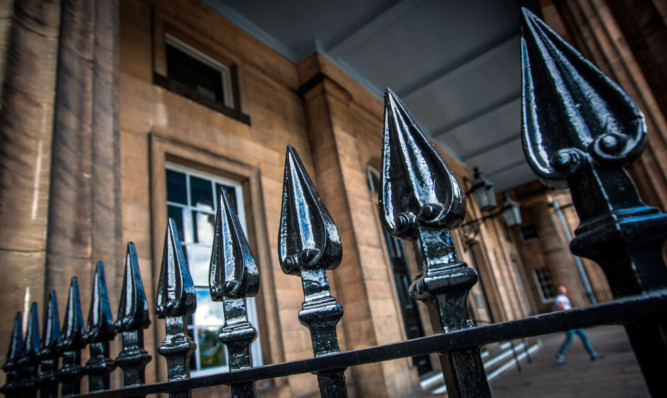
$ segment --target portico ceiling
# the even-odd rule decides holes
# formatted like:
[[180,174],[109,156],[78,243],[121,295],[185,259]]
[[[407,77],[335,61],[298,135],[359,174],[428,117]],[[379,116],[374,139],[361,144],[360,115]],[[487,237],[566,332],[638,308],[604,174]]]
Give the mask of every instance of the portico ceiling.
[[385,87],[390,87],[399,95],[426,133],[446,150],[470,167],[479,166],[499,191],[535,179],[523,156],[520,135],[520,105],[521,75],[518,1],[508,0],[348,0],[326,1],[288,0],[275,1],[257,0],[203,0],[210,6],[256,37],[296,63],[316,51],[321,52],[378,97],[382,97]]

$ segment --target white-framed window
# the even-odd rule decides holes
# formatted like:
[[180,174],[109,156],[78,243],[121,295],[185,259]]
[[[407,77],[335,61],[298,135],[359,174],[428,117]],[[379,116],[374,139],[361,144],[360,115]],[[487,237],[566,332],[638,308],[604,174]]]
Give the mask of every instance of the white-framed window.
[[556,294],[555,288],[552,280],[551,275],[547,267],[539,268],[533,270],[533,274],[542,302],[551,302],[555,300]]
[[[188,330],[190,335],[197,344],[197,349],[191,360],[191,372],[196,376],[214,373],[228,370],[228,356],[225,348],[218,339],[218,333],[224,322],[222,304],[211,300],[208,282],[208,277],[214,232],[215,212],[218,197],[217,193],[219,189],[224,189],[237,213],[245,233],[246,229],[243,193],[239,182],[173,164],[166,164],[167,206],[168,217],[174,219],[177,225],[184,252],[195,286],[197,302],[197,310],[188,320]],[[248,318],[255,328],[259,331],[255,298],[247,298]],[[251,351],[254,366],[260,366],[262,362],[260,342],[258,337],[253,343]]]
[[537,240],[538,236],[537,230],[534,224],[527,224],[520,227],[520,231],[523,243],[527,243],[532,242]]
[[381,177],[380,172],[371,166],[367,166],[366,172],[367,174],[367,183],[370,191],[374,193],[378,193],[381,187]]
[[202,97],[224,104],[228,108],[235,108],[232,77],[230,68],[182,42],[167,33],[165,38],[166,46],[167,77]]

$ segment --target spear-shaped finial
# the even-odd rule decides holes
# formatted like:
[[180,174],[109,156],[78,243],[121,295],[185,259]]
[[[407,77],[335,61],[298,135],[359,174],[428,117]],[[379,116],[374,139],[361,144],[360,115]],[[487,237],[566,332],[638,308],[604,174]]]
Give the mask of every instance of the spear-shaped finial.
[[[223,302],[224,318],[224,324],[219,335],[219,340],[228,347],[230,371],[251,367],[250,345],[256,337],[256,330],[248,320],[247,314],[246,297],[251,297],[257,294],[259,287],[259,272],[248,243],[235,211],[231,206],[224,190],[220,188],[218,199],[212,253],[210,266],[209,283],[212,300]],[[232,397],[254,397],[254,382],[245,383],[232,384]]]
[[[418,265],[420,271],[410,287],[412,297],[425,302],[431,315],[432,325],[436,332],[444,332],[473,327],[466,305],[466,299],[470,290],[477,280],[477,273],[458,258],[448,230],[457,227],[465,216],[464,192],[442,158],[424,135],[401,101],[391,90],[387,88],[385,96],[384,127],[382,161],[382,187],[379,194],[379,206],[384,226],[393,236],[413,241]],[[442,354],[441,359],[448,391],[452,396],[491,396],[478,348]],[[465,375],[460,369],[466,369]]]
[[[521,50],[523,79],[522,136],[526,158],[537,175],[550,183],[567,183],[581,222],[570,245],[572,253],[595,260],[603,268],[614,297],[644,294],[667,287],[667,269],[663,257],[664,242],[667,237],[667,215],[642,203],[633,183],[624,169],[642,153],[647,139],[646,126],[642,114],[627,94],[528,10],[523,9]],[[664,396],[664,370],[667,366],[667,330],[663,322],[625,326],[652,395]]]
[[582,171],[586,163],[604,164],[608,166],[628,164],[640,155],[646,144],[647,134],[643,115],[624,91],[567,43],[531,12],[524,8],[522,12],[522,27],[523,123],[522,133],[527,160],[539,177],[553,183],[571,178]]
[[58,358],[61,355],[58,349],[58,345],[60,338],[60,331],[56,292],[52,290],[49,295],[47,310],[45,317],[41,349],[39,353],[40,367],[39,383],[40,385],[40,397],[57,397],[57,392],[58,382],[57,378]]
[[39,362],[38,354],[41,346],[39,330],[37,306],[36,302],[32,302],[28,316],[27,326],[22,355],[18,361],[20,368],[20,388],[22,389],[24,396],[36,396],[37,390],[37,383],[38,379],[37,370]]
[[6,358],[2,368],[6,375],[6,383],[0,390],[7,397],[16,397],[20,396],[19,389],[20,382],[19,373],[20,368],[18,362],[22,355],[23,347],[22,324],[22,314],[18,311],[15,317],[13,330]]
[[62,381],[61,396],[70,396],[80,394],[80,381],[83,374],[83,370],[81,366],[81,349],[86,345],[83,333],[83,318],[81,308],[78,281],[76,277],[72,277],[69,289],[68,296],[67,307],[61,333],[61,339],[57,346],[63,355],[63,361],[62,366],[59,372],[59,377]]
[[[168,380],[179,380],[189,377],[189,359],[195,349],[196,345],[188,335],[186,328],[186,316],[194,313],[196,309],[196,298],[194,286],[181,246],[175,221],[169,218],[166,232],[161,269],[158,286],[156,311],[159,317],[165,319],[166,337],[158,351],[167,360]],[[188,396],[187,392],[170,393],[170,396]]]
[[93,283],[93,288],[85,338],[89,345],[90,353],[90,359],[86,364],[85,370],[89,377],[89,391],[98,391],[109,389],[110,385],[110,374],[115,368],[115,363],[110,357],[109,342],[113,340],[116,334],[105,279],[104,268],[102,262],[97,262]]
[[[640,155],[646,143],[646,127],[642,114],[629,97],[615,84],[529,11],[524,8],[522,19],[523,109],[522,137],[527,160],[538,176],[553,183],[566,182],[571,191],[574,204],[581,220],[570,247],[575,254],[593,259],[602,266],[615,296],[645,293],[667,286],[667,272],[662,256],[662,247],[667,234],[667,217],[641,202],[634,185],[623,168]],[[627,243],[642,242],[635,250]],[[613,240],[619,240],[621,244],[609,244]]]
[[[299,315],[299,320],[309,328],[315,356],[320,356],[340,351],[336,333],[336,325],[343,315],[343,308],[330,293],[326,270],[334,270],[339,264],[342,257],[341,241],[336,227],[305,169],[295,149],[289,145],[286,154],[282,207],[279,237],[279,259],[284,273],[301,276],[305,299]],[[347,395],[343,369],[318,374],[319,387],[323,396],[336,393]]]
[[140,273],[136,251],[134,244],[130,242],[127,246],[125,269],[116,325],[117,331],[122,333],[123,348],[114,362],[123,369],[123,387],[140,385],[145,383],[145,366],[152,359],[144,348],[144,342],[143,329],[149,328],[150,320],[148,306]]
[[439,154],[429,142],[396,94],[387,87],[385,95],[384,128],[382,162],[382,188],[379,194],[379,204],[382,215],[382,221],[391,234],[400,238],[409,239],[416,237],[418,233],[418,225],[427,228],[455,228],[462,222],[466,210],[464,193],[455,177]]

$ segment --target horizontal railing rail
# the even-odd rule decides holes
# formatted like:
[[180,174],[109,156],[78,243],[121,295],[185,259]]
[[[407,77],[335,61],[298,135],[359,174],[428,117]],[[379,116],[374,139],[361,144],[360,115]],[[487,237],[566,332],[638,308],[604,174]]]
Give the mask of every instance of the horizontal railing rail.
[[443,334],[439,334],[386,345],[332,354],[326,356],[252,368],[207,376],[195,377],[182,380],[100,392],[81,395],[82,398],[103,398],[135,396],[201,388],[267,379],[305,373],[315,373],[323,371],[415,356],[473,347],[486,344],[525,337],[531,337],[578,328],[585,328],[609,324],[622,324],[667,317],[667,288],[648,295],[626,298],[587,307],[534,316],[513,321],[499,323]]

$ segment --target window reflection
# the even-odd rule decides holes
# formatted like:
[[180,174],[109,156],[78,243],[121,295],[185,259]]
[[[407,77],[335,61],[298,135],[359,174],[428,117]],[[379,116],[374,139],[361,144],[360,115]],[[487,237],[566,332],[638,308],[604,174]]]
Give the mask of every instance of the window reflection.
[[213,203],[213,197],[211,181],[190,175],[190,202],[193,207],[204,210],[212,211],[214,210]]
[[194,242],[198,243],[202,243],[212,245],[213,240],[215,216],[212,214],[204,213],[197,211],[192,211],[192,215],[194,224]]

